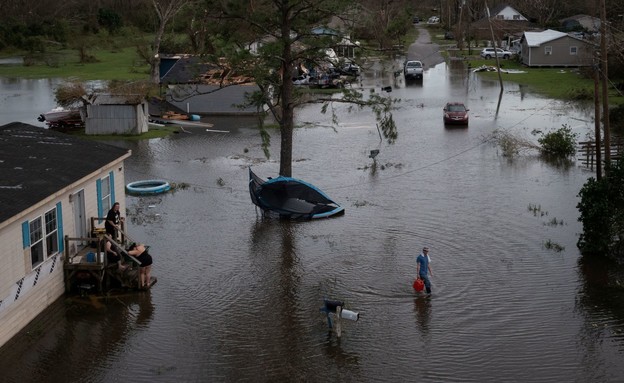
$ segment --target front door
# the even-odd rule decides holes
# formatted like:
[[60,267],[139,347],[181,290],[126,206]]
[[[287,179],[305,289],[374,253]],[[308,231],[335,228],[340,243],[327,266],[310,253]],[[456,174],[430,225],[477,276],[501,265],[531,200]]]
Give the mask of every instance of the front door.
[[[79,238],[87,238],[87,226],[86,222],[85,211],[84,190],[81,190],[72,195],[72,204],[74,213],[75,225],[75,236]],[[86,241],[82,241],[77,243],[81,245],[86,245]]]

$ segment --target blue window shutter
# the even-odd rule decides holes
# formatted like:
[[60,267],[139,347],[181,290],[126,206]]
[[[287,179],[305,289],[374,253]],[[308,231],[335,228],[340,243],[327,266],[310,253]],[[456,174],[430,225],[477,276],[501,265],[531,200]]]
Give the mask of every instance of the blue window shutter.
[[[101,179],[97,179],[96,181],[97,201],[97,207],[98,217],[103,217],[104,212],[103,214],[102,198]],[[101,219],[97,221],[100,223],[103,221]]]
[[61,202],[58,202],[56,206],[57,214],[57,229],[58,245],[58,249],[59,253],[62,253],[64,248],[63,224],[62,213],[62,206]]
[[22,223],[23,246],[24,249],[29,247],[30,245],[30,240],[29,225],[29,221],[26,221]]
[[109,174],[110,186],[111,200],[111,204],[115,203],[116,202],[115,195],[115,190],[114,183],[115,185],[114,178],[114,173],[112,170]]

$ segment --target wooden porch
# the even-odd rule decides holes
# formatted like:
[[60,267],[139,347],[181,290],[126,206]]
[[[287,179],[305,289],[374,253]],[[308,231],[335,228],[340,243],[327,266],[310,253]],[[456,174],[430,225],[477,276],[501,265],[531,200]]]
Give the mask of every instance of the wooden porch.
[[[66,293],[78,293],[82,295],[94,292],[101,294],[106,293],[114,289],[130,289],[139,290],[139,273],[140,261],[128,253],[126,249],[129,244],[129,236],[125,233],[123,223],[120,231],[121,237],[120,242],[116,241],[106,234],[105,229],[96,227],[96,222],[105,218],[93,217],[91,221],[90,237],[73,237],[65,236],[63,264],[65,287]],[[120,269],[117,263],[109,264],[103,246],[103,242],[107,238],[121,253],[125,269]],[[150,277],[149,288],[157,282],[157,277]],[[74,254],[70,254],[70,249],[78,249]]]

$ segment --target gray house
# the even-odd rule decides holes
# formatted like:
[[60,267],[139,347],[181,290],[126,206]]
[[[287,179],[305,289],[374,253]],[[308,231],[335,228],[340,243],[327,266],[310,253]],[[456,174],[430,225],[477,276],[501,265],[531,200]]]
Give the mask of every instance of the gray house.
[[530,67],[538,67],[542,66],[557,67],[573,67],[588,66],[592,65],[592,58],[595,48],[590,42],[576,38],[565,33],[549,29],[541,32],[524,32],[520,42],[521,46],[521,59],[522,63]]
[[90,135],[113,134],[125,134],[138,135],[148,131],[148,126],[149,110],[147,101],[142,96],[134,95],[122,95],[100,94],[87,98],[85,125],[85,134]]
[[169,58],[167,63],[166,72],[161,71],[161,86],[166,86],[166,101],[184,112],[201,116],[230,115],[254,115],[260,113],[254,106],[246,106],[246,94],[251,94],[259,89],[251,79],[237,76],[236,74],[218,66],[206,63],[199,57],[193,56],[175,56]]

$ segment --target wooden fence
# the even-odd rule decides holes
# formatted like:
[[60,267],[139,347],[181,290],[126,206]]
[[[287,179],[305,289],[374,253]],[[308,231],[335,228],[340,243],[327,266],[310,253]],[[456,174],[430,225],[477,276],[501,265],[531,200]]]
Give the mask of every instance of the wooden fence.
[[[596,155],[596,141],[586,141],[584,142],[578,142],[577,157],[581,164],[589,168],[593,169],[595,165]],[[621,154],[624,150],[624,140],[618,139],[610,143],[610,150],[611,160],[614,161],[620,158]],[[601,160],[603,163],[605,159],[604,142],[601,142]]]

